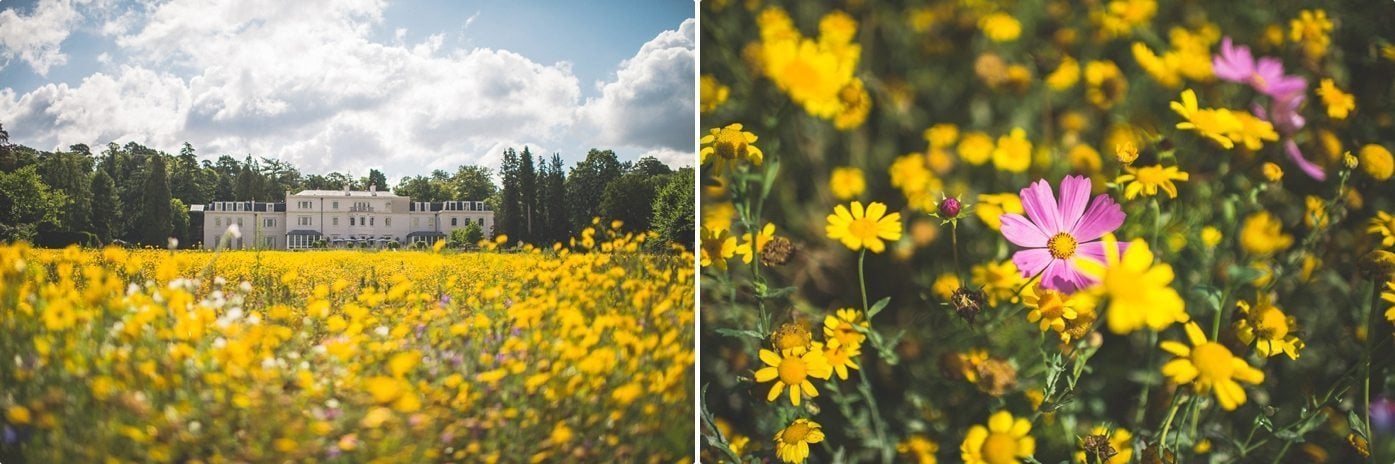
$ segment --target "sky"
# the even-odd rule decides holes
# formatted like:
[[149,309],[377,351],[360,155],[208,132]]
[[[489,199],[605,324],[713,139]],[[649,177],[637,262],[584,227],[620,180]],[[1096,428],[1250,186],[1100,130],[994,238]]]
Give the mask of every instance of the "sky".
[[504,148],[528,146],[533,154],[560,153],[568,167],[583,158],[590,148],[614,149],[623,161],[652,155],[674,167],[694,165],[695,20],[693,0],[575,1],[317,0],[0,0],[0,121],[13,143],[53,151],[84,142],[98,152],[109,142],[135,142],[173,154],[188,141],[203,160],[221,155],[267,157],[292,162],[305,174],[347,172],[359,177],[379,168],[392,181],[470,163],[497,168]]

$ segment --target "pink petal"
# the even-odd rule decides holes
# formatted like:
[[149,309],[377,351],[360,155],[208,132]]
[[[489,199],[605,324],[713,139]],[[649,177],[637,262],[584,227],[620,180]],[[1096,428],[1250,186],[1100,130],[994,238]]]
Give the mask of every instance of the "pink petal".
[[1044,179],[1031,184],[1019,192],[1025,211],[1032,222],[1038,225],[1042,232],[1048,235],[1053,235],[1062,231],[1060,213],[1050,185]]
[[1008,241],[1018,246],[1034,248],[1041,248],[1046,246],[1049,239],[1037,226],[1019,214],[1008,213],[1000,216],[1001,224],[1000,230]]
[[1042,277],[1042,283],[1043,287],[1056,290],[1067,293],[1072,293],[1089,285],[1092,281],[1087,277],[1080,273],[1069,261],[1062,260],[1058,260],[1050,265]]
[[1316,180],[1321,181],[1325,180],[1326,176],[1322,168],[1311,162],[1305,159],[1298,146],[1292,138],[1286,140],[1285,145],[1285,150],[1290,158],[1303,172]]
[[1017,251],[1013,256],[1012,260],[1022,274],[1024,278],[1030,278],[1041,272],[1045,268],[1057,260],[1051,256],[1048,250],[1044,248],[1030,248]]
[[[1100,263],[1108,263],[1105,254],[1104,242],[1100,241],[1090,241],[1078,245],[1076,250],[1077,254]],[[1120,257],[1126,251],[1129,243],[1120,241],[1116,243]]]
[[1096,197],[1084,214],[1077,226],[1071,231],[1071,235],[1079,242],[1087,242],[1095,240],[1121,226],[1126,216],[1122,211],[1119,205],[1107,195],[1101,194]]
[[1081,219],[1088,202],[1092,184],[1088,178],[1081,176],[1066,176],[1062,181],[1060,187],[1060,208],[1063,230],[1073,230]]

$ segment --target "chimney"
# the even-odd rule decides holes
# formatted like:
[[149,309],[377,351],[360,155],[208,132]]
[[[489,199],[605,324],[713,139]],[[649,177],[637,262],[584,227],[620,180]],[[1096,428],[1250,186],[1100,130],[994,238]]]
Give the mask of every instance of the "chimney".
[[349,184],[347,183],[345,183],[344,190],[344,195],[347,196],[345,197],[350,196]]
[[376,196],[376,185],[372,184],[369,185],[369,190],[372,195],[372,196]]

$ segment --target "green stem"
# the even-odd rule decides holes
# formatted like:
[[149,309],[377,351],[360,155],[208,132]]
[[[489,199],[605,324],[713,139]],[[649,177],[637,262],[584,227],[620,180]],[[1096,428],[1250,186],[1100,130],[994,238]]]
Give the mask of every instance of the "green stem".
[[1211,340],[1218,340],[1222,317],[1227,302],[1230,295],[1233,290],[1233,285],[1228,284],[1216,309],[1216,313],[1213,320],[1213,325],[1211,333]]
[[865,248],[859,253],[858,266],[859,285],[861,290],[862,306],[865,314],[869,309],[868,301],[865,283],[864,264],[866,252]]
[[956,276],[959,280],[961,287],[964,282],[962,268],[960,265],[957,241],[957,220],[951,222],[951,232],[953,256]]
[[1179,393],[1175,396],[1167,416],[1164,422],[1159,439],[1159,446],[1165,451],[1167,448],[1167,435],[1170,429],[1173,420],[1182,403],[1185,401],[1183,395]]
[[892,453],[893,449],[890,445],[887,439],[884,422],[880,414],[879,408],[872,390],[867,371],[868,366],[864,365],[864,370],[858,374],[861,381],[861,389],[868,404],[872,418],[873,426],[882,454],[882,461],[888,464],[892,462],[893,455]]
[[[1150,384],[1145,383],[1138,399],[1134,420],[1135,424],[1142,424],[1146,415],[1148,394],[1150,390]],[[1156,350],[1152,348],[1157,345],[1157,333],[1149,331],[1149,340],[1147,352],[1149,352],[1147,366],[1152,366]]]
[[1372,332],[1373,324],[1373,317],[1377,312],[1377,306],[1380,300],[1380,284],[1373,278],[1371,303],[1368,307],[1366,318],[1366,324],[1364,362],[1365,367],[1363,400],[1364,426],[1368,443],[1368,449],[1375,450],[1375,438],[1371,433],[1370,402],[1370,385],[1372,358],[1372,352],[1374,336]]

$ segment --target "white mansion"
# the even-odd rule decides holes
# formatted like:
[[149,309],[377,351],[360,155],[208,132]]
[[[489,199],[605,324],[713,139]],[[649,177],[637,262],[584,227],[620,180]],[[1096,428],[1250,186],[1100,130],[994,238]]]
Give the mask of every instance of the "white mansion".
[[327,247],[359,246],[364,247],[381,247],[395,241],[405,246],[418,242],[431,243],[473,223],[478,224],[485,237],[491,237],[494,224],[493,212],[488,210],[482,201],[415,202],[409,198],[379,191],[371,185],[368,191],[354,191],[306,190],[287,195],[285,203],[241,201],[225,201],[195,206],[190,210],[203,212],[203,243],[205,248],[212,249],[218,247],[220,239],[230,225],[238,225],[242,235],[228,243],[226,248],[301,249],[310,248],[320,241]]

